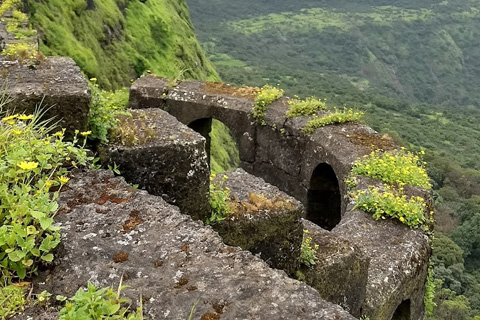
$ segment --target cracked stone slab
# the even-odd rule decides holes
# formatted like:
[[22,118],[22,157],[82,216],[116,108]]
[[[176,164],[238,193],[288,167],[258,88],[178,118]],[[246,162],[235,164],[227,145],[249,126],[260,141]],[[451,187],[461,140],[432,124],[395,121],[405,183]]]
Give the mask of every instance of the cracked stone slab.
[[55,295],[59,294],[69,296],[89,281],[100,287],[117,286],[122,276],[129,289],[124,290],[125,295],[135,302],[142,296],[144,313],[148,319],[187,319],[194,304],[198,302],[193,319],[210,316],[216,319],[304,319],[353,320],[352,316],[338,306],[324,301],[315,290],[300,282],[287,277],[284,272],[269,268],[265,262],[248,252],[225,245],[213,229],[180,213],[177,208],[168,204],[160,198],[128,186],[121,177],[114,177],[110,171],[77,172],[59,198],[60,208],[55,221],[61,227],[62,243],[56,253],[55,264],[50,271],[42,273],[35,287],[39,290],[47,290]]

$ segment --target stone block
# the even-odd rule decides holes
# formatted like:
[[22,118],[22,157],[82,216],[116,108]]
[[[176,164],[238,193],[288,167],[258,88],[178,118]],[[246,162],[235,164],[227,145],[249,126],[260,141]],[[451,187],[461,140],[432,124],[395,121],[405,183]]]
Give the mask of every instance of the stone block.
[[[248,252],[225,245],[214,230],[180,213],[176,207],[169,205],[159,197],[129,187],[121,177],[114,177],[108,170],[76,174],[60,194],[59,201],[60,205],[56,220],[62,231],[62,242],[56,253],[55,264],[46,272],[42,272],[34,285],[37,291],[47,290],[54,295],[70,296],[89,281],[98,287],[117,286],[123,276],[123,285],[130,287],[122,293],[133,301],[133,310],[142,298],[145,319],[188,319],[192,308],[196,304],[193,319],[292,319],[355,320],[339,306],[324,301],[316,291],[303,283],[287,277],[284,272],[269,268],[266,263]],[[115,259],[121,253],[124,259]]]
[[201,135],[182,124],[171,115],[159,109],[141,109],[131,110],[132,118],[122,116],[117,129],[108,145],[99,147],[100,158],[106,163],[118,166],[121,173],[129,183],[135,184],[152,194],[161,196],[168,202],[178,206],[183,213],[188,214],[197,219],[204,219],[209,215],[210,209],[208,202],[209,182],[209,170],[205,148],[205,140]]
[[[267,183],[262,179],[247,173],[242,169],[237,169],[226,173],[228,179],[222,184],[230,189],[230,194],[234,199],[231,206],[234,213],[225,220],[215,223],[211,226],[221,235],[226,244],[239,247],[258,255],[272,267],[283,270],[292,275],[299,267],[300,250],[303,228],[300,220],[304,210],[300,202],[282,192],[278,188]],[[222,177],[217,177],[217,180],[222,180]]]
[[317,256],[318,260],[314,266],[309,267],[302,264],[299,270],[301,275],[306,283],[316,289],[325,300],[339,305],[356,317],[362,316],[362,308],[365,297],[368,274],[369,259],[354,243],[323,229],[307,220],[303,220],[304,229],[309,231],[305,236],[312,237],[312,246],[318,245]]
[[79,68],[71,58],[61,57],[51,57],[32,67],[5,60],[0,60],[0,85],[6,87],[6,93],[9,99],[4,109],[19,113],[23,112],[31,114],[39,107],[46,109],[44,119],[53,118],[53,122],[58,122],[59,127],[67,128],[67,136],[71,136],[75,130],[85,131],[87,129],[90,98],[90,89]]
[[132,85],[130,89],[129,108],[133,109],[137,109],[158,108],[164,109],[165,105],[165,99],[168,92],[169,86],[169,81],[166,79],[157,77],[153,75],[146,75],[148,76],[143,76],[136,80]]

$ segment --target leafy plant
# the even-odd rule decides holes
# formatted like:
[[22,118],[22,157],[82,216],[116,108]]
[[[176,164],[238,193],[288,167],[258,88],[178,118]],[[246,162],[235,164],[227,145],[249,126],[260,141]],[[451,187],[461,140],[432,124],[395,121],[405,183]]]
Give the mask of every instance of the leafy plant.
[[126,88],[115,91],[105,91],[100,89],[96,78],[92,78],[90,84],[92,96],[89,113],[89,126],[92,132],[91,139],[97,139],[104,143],[108,143],[108,136],[110,131],[114,130],[117,126],[118,121],[117,116],[120,115],[124,115],[128,116],[129,114],[126,110],[127,107],[129,94]]
[[143,320],[143,313],[141,303],[139,308],[134,313],[122,305],[129,303],[129,300],[125,298],[121,298],[121,290],[125,288],[120,285],[116,293],[112,288],[103,288],[99,289],[89,282],[85,291],[83,288],[79,289],[74,296],[67,301],[65,306],[60,311],[59,320],[98,320],[102,319],[135,320]]
[[228,216],[232,214],[232,210],[229,204],[230,198],[230,192],[228,187],[224,187],[224,183],[228,178],[225,174],[220,181],[215,181],[216,175],[212,174],[210,178],[210,195],[209,202],[211,209],[211,216],[207,219],[206,223],[209,224],[225,220]]
[[276,100],[281,98],[283,95],[283,90],[273,86],[265,85],[258,92],[255,101],[255,105],[253,109],[253,116],[257,123],[264,125],[266,124],[264,119],[267,106]]
[[306,134],[310,134],[314,133],[316,129],[332,124],[337,124],[351,122],[356,122],[360,120],[364,114],[362,111],[356,111],[350,108],[346,108],[339,110],[335,108],[334,112],[322,117],[314,117],[310,120],[307,123],[301,130]]
[[304,230],[304,234],[301,246],[301,263],[308,267],[311,267],[315,265],[318,259],[317,255],[317,251],[320,245],[316,244],[312,245],[313,238],[310,236],[308,236],[309,232],[308,230]]
[[80,133],[77,131],[71,143],[63,141],[64,130],[49,134],[52,128],[44,127],[49,123],[38,119],[43,115],[40,112],[33,115],[16,114],[3,117],[0,122],[0,204],[0,271],[0,280],[7,283],[13,278],[23,279],[27,276],[36,273],[38,266],[43,263],[48,263],[52,261],[54,256],[51,252],[60,242],[59,228],[53,225],[53,218],[58,207],[55,200],[58,196],[58,189],[68,182],[68,170],[74,167],[87,165],[91,160],[83,146],[76,147],[78,141],[77,134],[83,135],[83,145],[89,132]]
[[432,316],[433,314],[434,309],[436,305],[434,301],[435,295],[435,281],[433,263],[431,260],[429,265],[427,279],[425,286],[425,293],[424,297],[425,311],[427,316]]
[[[365,155],[362,159],[355,162],[352,168],[352,174],[357,175],[361,175],[381,180],[386,183],[402,185],[410,185],[419,186],[423,188],[431,188],[431,184],[425,168],[426,163],[421,161],[419,155],[413,153],[405,150],[405,148],[400,148],[402,149],[389,152],[374,151],[368,155]],[[423,150],[420,155],[424,154]]]
[[25,288],[20,286],[8,285],[10,286],[2,287],[0,285],[0,319],[7,319],[22,311],[26,302],[25,295]]
[[313,97],[309,97],[304,100],[301,100],[295,97],[295,98],[287,102],[290,106],[289,110],[285,113],[287,118],[291,118],[303,116],[310,116],[317,115],[318,111],[327,109],[326,104],[326,99],[317,99]]
[[357,208],[373,214],[373,218],[377,220],[381,219],[385,219],[388,217],[397,219],[408,226],[414,228],[421,226],[425,221],[425,216],[424,216],[426,204],[424,199],[420,197],[411,197],[407,199],[407,197],[403,192],[403,188],[396,190],[388,185],[384,185],[385,191],[380,191],[378,188],[371,186],[366,190],[361,190],[351,193],[356,202],[355,208]]

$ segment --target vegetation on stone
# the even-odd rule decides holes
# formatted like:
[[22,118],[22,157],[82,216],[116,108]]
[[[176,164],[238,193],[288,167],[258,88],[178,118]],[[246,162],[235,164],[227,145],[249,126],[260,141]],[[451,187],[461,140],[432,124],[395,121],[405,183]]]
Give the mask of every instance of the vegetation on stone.
[[255,101],[255,105],[253,109],[253,116],[257,123],[265,125],[266,123],[264,119],[266,110],[268,105],[279,99],[283,96],[283,90],[273,86],[265,85],[258,92]]
[[326,100],[322,99],[317,99],[313,97],[309,97],[303,100],[299,99],[298,97],[294,97],[294,99],[287,101],[290,106],[289,110],[285,113],[287,118],[291,118],[303,116],[312,116],[317,115],[318,111],[327,109],[326,104]]
[[377,188],[371,187],[367,190],[361,190],[351,193],[356,202],[356,207],[372,214],[373,218],[377,220],[381,219],[385,219],[388,217],[397,219],[408,226],[414,228],[420,227],[425,221],[425,210],[426,204],[424,199],[420,197],[412,197],[408,198],[403,192],[403,188],[396,190],[387,185],[383,185],[384,191],[382,191]]
[[338,124],[352,122],[357,122],[361,119],[364,114],[363,112],[354,110],[350,108],[345,108],[343,109],[334,109],[334,111],[324,116],[318,117],[315,116],[307,122],[307,124],[301,130],[306,134],[310,134],[314,133],[316,129],[329,125],[334,124]]
[[301,251],[301,263],[308,267],[311,267],[315,265],[317,260],[318,260],[317,253],[319,246],[318,244],[312,244],[313,239],[310,235],[309,237],[309,232],[308,230],[304,230],[303,241],[302,240]]
[[90,81],[91,95],[92,95],[89,112],[89,119],[88,121],[89,127],[92,132],[89,138],[92,139],[96,139],[104,143],[108,142],[109,133],[113,131],[117,128],[118,121],[117,117],[120,115],[128,116],[129,114],[126,110],[128,102],[129,93],[126,88],[124,88],[114,91],[108,91],[100,89],[96,78],[92,78]]
[[207,219],[206,223],[210,224],[224,220],[232,214],[232,210],[230,206],[230,189],[224,186],[224,182],[229,178],[224,174],[221,179],[215,180],[216,176],[215,174],[212,174],[210,178],[210,195],[209,202],[211,209],[211,216]]
[[402,148],[403,149],[386,152],[382,152],[378,150],[373,151],[354,163],[351,172],[354,175],[361,175],[380,180],[386,183],[395,184],[402,186],[407,185],[417,186],[428,189],[432,187],[425,168],[426,162],[421,161],[421,156],[425,154],[422,150],[419,154],[415,154]]
[[[55,200],[58,196],[58,191],[68,180],[68,169],[87,165],[92,159],[84,148],[87,133],[78,133],[85,136],[78,138],[76,134],[72,142],[63,141],[63,131],[51,132],[52,127],[48,127],[48,121],[40,121],[41,112],[34,115],[17,114],[9,115],[4,115],[0,122],[0,201],[2,205],[0,212],[0,283],[9,283],[13,279],[22,279],[36,273],[40,265],[50,263],[53,259],[52,251],[60,242],[59,228],[53,225],[53,218],[58,207]],[[83,145],[76,146],[79,140],[83,141]]]
[[121,283],[116,293],[112,288],[98,288],[89,282],[85,291],[82,287],[78,290],[74,296],[67,300],[66,304],[60,311],[59,320],[113,319],[124,320],[140,320],[144,319],[141,305],[136,311],[132,311],[124,306],[130,303],[129,299],[123,298],[121,296],[121,292],[124,287],[121,287]]

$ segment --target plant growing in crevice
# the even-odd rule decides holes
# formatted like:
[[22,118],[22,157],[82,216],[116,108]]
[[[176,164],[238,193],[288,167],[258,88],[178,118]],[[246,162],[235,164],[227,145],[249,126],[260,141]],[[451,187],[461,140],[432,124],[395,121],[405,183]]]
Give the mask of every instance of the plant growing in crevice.
[[321,110],[327,110],[326,103],[326,99],[318,99],[314,97],[309,97],[304,100],[301,100],[296,97],[288,102],[290,106],[289,110],[285,113],[287,118],[291,118],[303,116],[313,116],[317,114]]
[[207,224],[209,224],[225,220],[228,217],[232,214],[232,210],[230,206],[230,202],[231,198],[229,188],[224,186],[224,183],[228,178],[225,174],[220,181],[216,180],[215,181],[216,175],[212,174],[210,178],[210,195],[209,202],[211,209],[211,215],[206,221]]
[[[126,287],[119,286],[116,292],[110,287],[100,289],[88,282],[86,290],[80,288],[72,298],[68,299],[64,307],[60,311],[59,320],[113,319],[124,320],[143,320],[143,313],[141,301],[139,306],[136,311],[131,311],[125,305],[129,304],[129,299],[121,298],[121,291]],[[63,296],[56,299],[65,300]]]
[[264,119],[267,106],[276,100],[280,99],[283,95],[284,91],[274,86],[266,85],[258,90],[253,111],[253,117],[257,123],[263,125],[267,125]]
[[115,91],[106,91],[100,89],[96,78],[92,78],[89,83],[92,95],[89,112],[89,127],[92,132],[90,139],[96,139],[103,143],[108,143],[109,132],[117,128],[118,121],[117,117],[121,115],[128,116],[131,114],[126,111],[129,97],[129,91],[125,88]]
[[307,123],[301,130],[306,134],[313,134],[318,128],[333,124],[336,124],[352,122],[357,122],[363,117],[364,113],[361,111],[357,111],[353,109],[349,108],[340,109],[334,108],[333,112],[321,117],[314,116],[311,120],[310,119]]
[[319,250],[319,246],[318,244],[314,244],[312,245],[313,238],[309,235],[309,231],[304,229],[303,234],[303,238],[301,246],[301,255],[300,260],[302,264],[308,267],[311,267],[315,265],[317,260],[318,260],[317,253],[318,248]]

